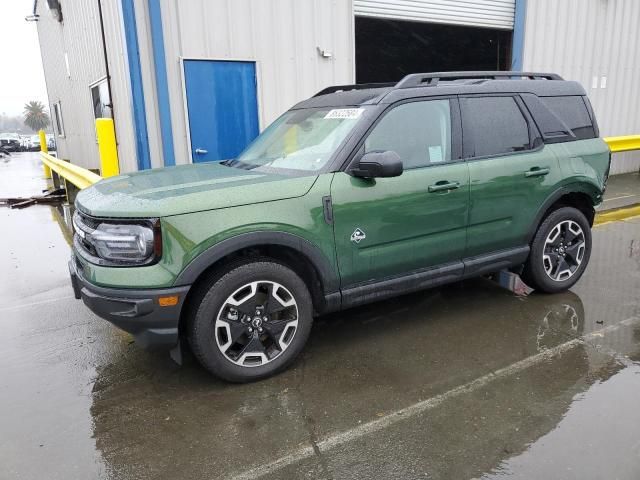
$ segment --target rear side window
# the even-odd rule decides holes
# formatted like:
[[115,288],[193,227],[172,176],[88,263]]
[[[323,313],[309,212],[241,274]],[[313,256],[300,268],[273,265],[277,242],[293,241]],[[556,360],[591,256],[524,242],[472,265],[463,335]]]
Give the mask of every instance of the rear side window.
[[498,155],[528,150],[530,146],[529,130],[527,122],[514,98],[509,96],[503,97],[490,96],[492,97],[470,97],[461,99],[463,122],[464,150],[466,157],[477,157]]
[[585,103],[582,96],[560,96],[556,97],[539,97],[544,105],[555,115],[570,129],[578,140],[584,139],[595,138],[596,135],[594,127]]

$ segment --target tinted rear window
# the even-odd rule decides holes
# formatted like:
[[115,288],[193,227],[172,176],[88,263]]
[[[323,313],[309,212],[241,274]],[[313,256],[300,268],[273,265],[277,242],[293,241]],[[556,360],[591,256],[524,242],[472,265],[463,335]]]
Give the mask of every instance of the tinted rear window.
[[513,97],[495,97],[473,97],[461,99],[463,112],[465,153],[465,157],[476,157],[496,155],[527,150],[530,146],[529,131],[527,123],[521,111]]
[[560,96],[558,97],[540,97],[540,99],[548,109],[566,124],[566,125],[573,133],[578,140],[582,139],[595,138],[596,136],[594,128],[586,106],[582,96]]

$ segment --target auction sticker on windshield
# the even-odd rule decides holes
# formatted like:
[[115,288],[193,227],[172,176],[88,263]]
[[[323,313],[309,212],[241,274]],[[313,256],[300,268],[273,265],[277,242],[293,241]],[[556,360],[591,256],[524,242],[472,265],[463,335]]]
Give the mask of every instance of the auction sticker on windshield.
[[335,109],[331,110],[325,115],[324,119],[358,119],[361,115],[364,109],[358,108],[348,108],[346,109]]

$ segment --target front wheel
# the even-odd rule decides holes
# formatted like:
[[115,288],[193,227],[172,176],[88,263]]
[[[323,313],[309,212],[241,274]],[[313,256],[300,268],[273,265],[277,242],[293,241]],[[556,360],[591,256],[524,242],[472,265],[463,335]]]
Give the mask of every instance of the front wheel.
[[583,213],[573,207],[563,207],[554,211],[543,221],[535,235],[531,247],[531,251],[523,272],[524,281],[534,288],[549,293],[554,293],[567,290],[577,282],[584,272],[590,258],[592,242],[590,226]]
[[269,261],[255,261],[230,268],[226,273],[204,286],[199,297],[194,299],[196,303],[189,325],[189,342],[193,352],[203,366],[216,376],[232,382],[248,382],[271,376],[287,367],[301,351],[307,340],[312,326],[312,304],[310,295],[304,282],[295,272],[280,264]]

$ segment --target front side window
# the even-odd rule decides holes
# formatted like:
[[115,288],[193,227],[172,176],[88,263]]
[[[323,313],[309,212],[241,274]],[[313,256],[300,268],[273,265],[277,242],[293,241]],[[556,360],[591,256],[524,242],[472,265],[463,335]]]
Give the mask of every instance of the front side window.
[[476,97],[462,98],[461,102],[463,118],[463,131],[466,157],[478,157],[498,155],[529,150],[530,142],[528,125],[514,98],[509,96],[503,97]]
[[226,162],[227,165],[249,169],[256,169],[266,171],[315,172],[325,167],[334,153],[365,114],[367,107],[356,107],[354,108],[318,108],[294,110],[285,113],[265,130],[237,159]]
[[401,104],[385,114],[367,138],[365,142],[365,152],[378,151],[393,151],[397,153],[403,162],[404,169],[418,168],[451,161],[451,116],[449,100],[439,100],[419,101]]

